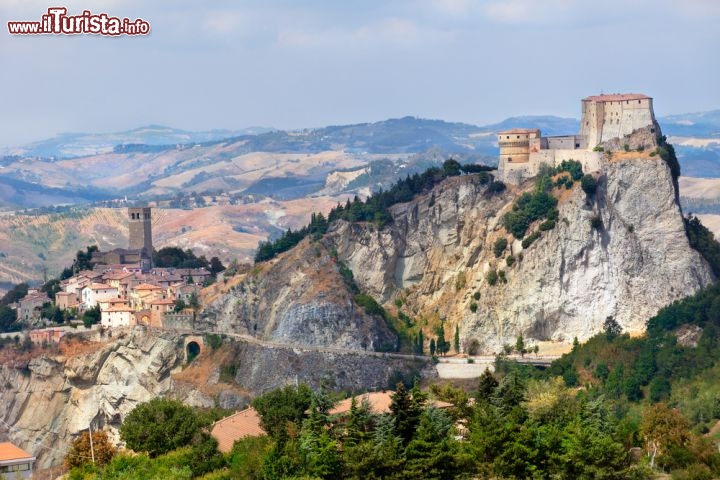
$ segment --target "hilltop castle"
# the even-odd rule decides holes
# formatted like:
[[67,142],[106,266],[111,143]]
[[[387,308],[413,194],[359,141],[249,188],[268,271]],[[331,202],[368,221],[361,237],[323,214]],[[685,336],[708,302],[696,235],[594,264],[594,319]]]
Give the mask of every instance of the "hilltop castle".
[[586,97],[582,101],[582,115],[579,135],[543,137],[539,129],[515,129],[498,132],[498,142],[500,151],[498,171],[500,179],[507,183],[517,184],[530,177],[537,175],[541,165],[555,166],[566,160],[576,160],[581,162],[585,172],[600,170],[603,157],[600,147],[607,151],[617,148],[617,139],[621,139],[643,131],[648,134],[652,144],[659,127],[654,116],[652,98],[642,94],[611,94]]

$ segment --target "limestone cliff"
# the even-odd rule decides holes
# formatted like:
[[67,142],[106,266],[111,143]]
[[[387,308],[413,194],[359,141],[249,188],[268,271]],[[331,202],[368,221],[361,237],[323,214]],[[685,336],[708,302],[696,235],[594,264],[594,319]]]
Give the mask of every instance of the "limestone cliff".
[[211,330],[222,333],[240,333],[250,335],[258,339],[301,346],[319,346],[361,350],[393,350],[398,339],[381,317],[367,315],[364,310],[355,304],[353,297],[340,273],[340,266],[329,249],[319,242],[311,242],[307,239],[294,249],[257,268],[227,294],[206,306],[200,319],[196,326],[204,330]]
[[[219,348],[204,347],[198,357],[189,365],[185,364],[185,343],[197,338],[176,333],[147,331],[138,327],[124,332],[115,332],[114,338],[77,338],[63,339],[59,349],[40,350],[24,353],[3,350],[0,365],[0,441],[7,438],[38,457],[38,468],[60,465],[72,440],[92,423],[94,429],[105,428],[114,442],[119,443],[118,429],[123,419],[138,403],[148,401],[157,396],[172,397],[194,406],[235,409],[244,407],[253,396],[284,385],[299,382],[318,388],[321,384],[337,389],[357,391],[386,388],[398,379],[432,375],[423,359],[395,357],[377,353],[350,352],[254,343],[226,337]],[[227,376],[228,371],[235,372],[234,376]]]
[[5,387],[0,392],[0,402],[5,408],[0,417],[4,423],[13,426],[8,437],[37,456],[39,468],[59,464],[74,435],[92,424],[95,429],[108,425],[114,433],[121,420],[137,403],[150,400],[156,396],[169,394],[172,387],[170,372],[182,363],[177,354],[183,351],[176,348],[177,339],[170,336],[148,336],[140,334],[131,334],[107,343],[81,344],[78,351],[71,355],[61,353],[45,354],[22,360],[5,360],[0,367],[0,381]]
[[[583,340],[599,331],[608,315],[614,317],[626,331],[643,331],[645,321],[663,306],[699,290],[714,280],[706,263],[688,244],[669,169],[660,158],[634,152],[605,157],[601,171],[594,173],[599,185],[596,194],[589,200],[577,182],[571,190],[555,190],[560,216],[558,224],[526,249],[503,228],[500,220],[522,189],[532,188],[529,183],[492,197],[474,175],[447,179],[430,194],[392,208],[393,223],[379,231],[369,224],[335,223],[326,237],[328,248],[336,249],[340,258],[346,261],[361,288],[385,303],[400,297],[409,314],[422,318],[443,317],[452,325],[459,325],[463,343],[476,339],[487,352],[497,351],[503,343],[513,343],[519,333],[532,340],[572,341],[573,336]],[[503,271],[507,282],[490,286],[485,278],[488,271]],[[511,243],[498,259],[493,253],[493,243],[502,236]],[[598,229],[591,226],[593,216],[602,221]],[[516,262],[508,267],[506,257],[512,253]],[[478,304],[473,314],[470,303]]]

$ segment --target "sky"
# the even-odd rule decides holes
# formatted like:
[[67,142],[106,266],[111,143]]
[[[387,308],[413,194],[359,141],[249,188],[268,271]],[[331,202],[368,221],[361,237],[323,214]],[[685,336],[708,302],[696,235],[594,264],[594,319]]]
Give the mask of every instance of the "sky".
[[[155,124],[191,130],[234,129],[256,126],[293,129],[376,121],[408,115],[483,125],[512,116],[546,114],[579,118],[580,99],[591,94],[623,92],[644,93],[654,97],[656,116],[720,109],[720,0],[244,0],[67,0],[51,3],[29,0],[0,0],[0,146],[13,146],[65,132],[115,132]],[[148,21],[152,29],[148,36],[52,35],[10,35],[7,21],[39,21],[49,7],[65,6],[71,16],[87,11]]]

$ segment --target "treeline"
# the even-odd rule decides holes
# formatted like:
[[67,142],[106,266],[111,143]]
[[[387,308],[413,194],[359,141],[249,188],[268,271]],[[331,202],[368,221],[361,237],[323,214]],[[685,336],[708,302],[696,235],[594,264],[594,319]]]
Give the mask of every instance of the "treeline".
[[290,229],[275,241],[260,242],[255,259],[256,263],[268,260],[292,248],[310,234],[318,238],[327,231],[329,223],[340,219],[352,222],[373,222],[379,229],[393,221],[388,208],[396,204],[411,201],[416,195],[426,193],[447,177],[456,176],[466,173],[476,173],[480,175],[480,181],[484,184],[492,182],[491,191],[495,193],[505,190],[502,182],[494,182],[489,172],[494,168],[483,165],[462,165],[454,159],[449,159],[443,163],[442,168],[433,167],[420,174],[414,174],[398,181],[390,189],[377,191],[363,201],[356,195],[352,202],[348,199],[345,205],[339,204],[331,210],[326,220],[322,213],[313,214],[309,225],[299,230],[294,231]]
[[310,222],[307,226],[295,231],[288,229],[281,237],[274,241],[260,241],[255,258],[255,263],[257,263],[271,259],[279,254],[289,250],[298,244],[306,237],[312,235],[316,240],[326,233],[329,223],[322,213],[312,213]]
[[[644,448],[650,465],[672,474],[672,478],[717,478],[720,473],[720,460],[713,438],[707,435],[720,422],[720,385],[716,382],[720,371],[720,283],[715,283],[698,293],[663,308],[647,322],[646,335],[634,338],[624,332],[612,316],[604,322],[604,331],[581,345],[576,342],[571,352],[555,362],[541,377],[545,378],[560,377],[567,388],[582,387],[582,395],[589,401],[604,401],[617,420],[619,440],[628,447],[635,446]],[[685,220],[691,245],[698,250],[717,272],[720,246],[709,231],[693,216]],[[537,372],[525,369],[528,376],[538,376]],[[500,372],[508,365],[499,365]]]
[[[623,444],[616,439],[617,426],[601,402],[586,402],[557,382],[541,384],[512,373],[499,380],[487,371],[478,384],[473,405],[468,394],[454,387],[434,387],[428,392],[398,384],[387,413],[374,411],[368,400],[353,401],[348,413],[337,415],[329,414],[338,399],[322,389],[314,391],[304,385],[286,387],[270,392],[252,401],[267,436],[245,438],[236,442],[231,452],[223,456],[218,453],[213,439],[202,433],[204,422],[176,402],[161,400],[139,405],[127,418],[120,429],[122,438],[141,455],[118,454],[104,466],[92,465],[83,450],[74,449],[74,460],[86,458],[69,473],[69,480],[98,478],[124,480],[148,478],[183,479],[197,478],[228,479],[359,479],[550,478],[623,478],[632,472],[639,473],[635,478],[644,478],[641,470],[633,466]],[[431,396],[449,402],[450,407],[438,408]]]
[[691,247],[698,251],[709,264],[715,276],[720,278],[720,243],[716,241],[713,233],[703,225],[697,217],[689,215],[684,221],[686,231]]
[[165,247],[153,252],[153,263],[155,267],[164,268],[205,268],[214,276],[226,269],[218,257],[214,256],[208,261],[204,255],[196,256],[193,251],[189,249],[183,250],[177,247]]

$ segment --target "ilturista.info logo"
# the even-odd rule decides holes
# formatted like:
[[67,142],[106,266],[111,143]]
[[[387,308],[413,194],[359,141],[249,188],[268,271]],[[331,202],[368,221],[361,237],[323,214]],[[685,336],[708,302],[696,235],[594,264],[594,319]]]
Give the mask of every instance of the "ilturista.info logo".
[[8,30],[11,35],[40,35],[44,34],[65,35],[88,34],[114,36],[127,35],[147,35],[150,31],[150,24],[140,18],[133,20],[111,16],[105,13],[95,14],[88,10],[84,10],[81,15],[69,15],[66,7],[52,7],[47,9],[47,13],[43,14],[40,21],[20,21],[8,22]]

